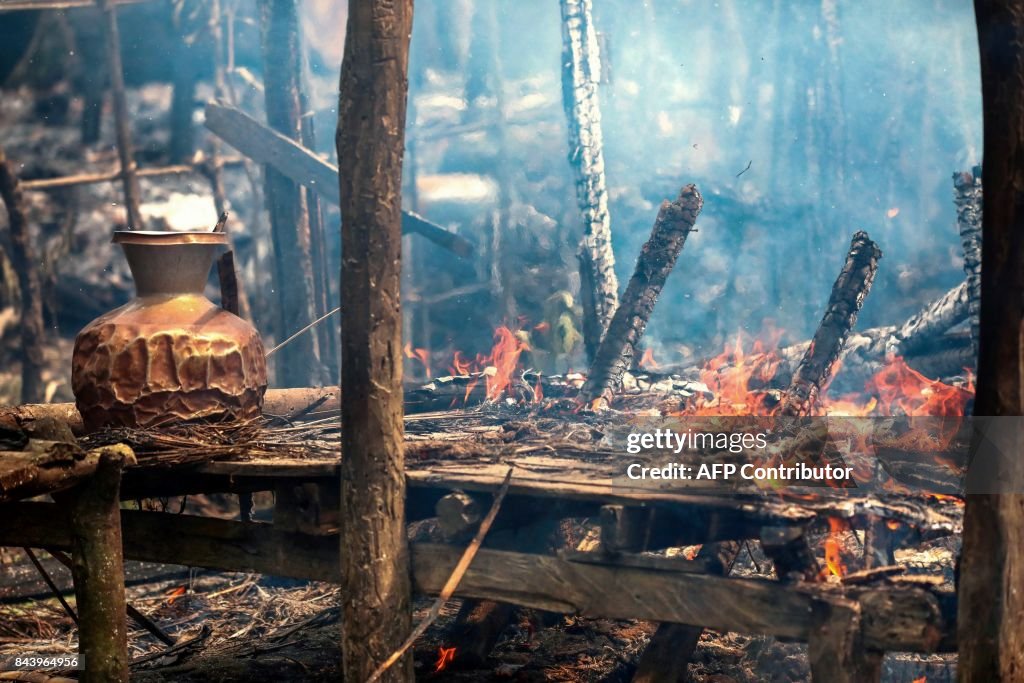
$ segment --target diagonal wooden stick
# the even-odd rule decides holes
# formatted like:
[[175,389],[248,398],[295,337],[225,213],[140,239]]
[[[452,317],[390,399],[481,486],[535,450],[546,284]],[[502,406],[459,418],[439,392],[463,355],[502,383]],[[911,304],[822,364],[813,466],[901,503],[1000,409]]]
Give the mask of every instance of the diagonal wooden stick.
[[415,628],[399,648],[388,657],[369,678],[367,683],[375,683],[396,662],[401,658],[404,654],[438,617],[443,606],[452,597],[458,585],[474,559],[495,519],[509,488],[513,469],[510,466],[488,513],[482,521],[476,534],[464,552],[427,615]]

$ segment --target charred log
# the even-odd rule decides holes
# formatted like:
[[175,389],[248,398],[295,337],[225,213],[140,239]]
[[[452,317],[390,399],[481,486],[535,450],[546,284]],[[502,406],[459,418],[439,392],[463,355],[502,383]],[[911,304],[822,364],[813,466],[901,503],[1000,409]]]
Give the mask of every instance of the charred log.
[[635,352],[666,281],[703,206],[703,198],[693,184],[683,187],[675,201],[662,203],[650,237],[643,247],[630,282],[598,348],[580,397],[581,403],[590,404],[599,399],[607,402],[621,384],[623,374],[630,368]]
[[781,414],[797,416],[809,414],[822,388],[826,386],[831,377],[834,364],[838,359],[872,284],[882,252],[864,231],[854,235],[846,262],[834,285],[825,314],[808,348],[795,372],[791,384],[782,401]]
[[574,172],[577,201],[583,220],[583,235],[579,255],[581,278],[581,298],[584,310],[583,333],[588,358],[593,361],[596,357],[598,347],[618,305],[618,282],[615,274],[607,193],[605,182],[601,114],[598,101],[598,86],[601,76],[601,60],[597,38],[591,15],[592,0],[561,0],[563,37],[562,76],[563,103],[568,121],[569,160]]

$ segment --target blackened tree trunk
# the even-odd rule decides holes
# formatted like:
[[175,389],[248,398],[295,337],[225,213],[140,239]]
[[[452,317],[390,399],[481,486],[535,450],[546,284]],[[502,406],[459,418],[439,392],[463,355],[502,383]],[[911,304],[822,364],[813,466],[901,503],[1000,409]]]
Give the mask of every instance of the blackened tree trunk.
[[[265,168],[265,188],[271,224],[278,306],[277,335],[281,341],[313,321],[316,299],[311,251],[309,212],[303,188],[270,166]],[[289,138],[301,142],[302,138],[300,82],[302,65],[296,0],[260,0],[264,70],[265,101],[268,125]],[[305,334],[284,347],[276,362],[277,381],[284,386],[306,386],[320,379],[319,352],[317,334]]]
[[[411,629],[411,595],[408,551],[404,521],[405,485],[403,466],[402,322],[400,301],[402,167],[408,85],[407,74],[413,0],[368,0],[350,4],[340,84],[339,117],[336,140],[339,163],[341,211],[343,217],[341,291],[343,305],[341,391],[342,397],[341,534],[344,607],[342,634],[344,680],[363,681],[404,641]],[[386,681],[412,681],[412,658],[405,656],[383,675]]]
[[591,16],[592,0],[561,0],[563,37],[562,74],[563,102],[568,121],[569,159],[574,172],[577,201],[583,218],[583,235],[579,255],[581,279],[581,300],[584,309],[583,332],[588,359],[593,361],[601,340],[618,305],[618,283],[614,268],[615,262],[612,246],[603,154],[603,140],[597,90],[601,75],[601,61],[596,33]]
[[44,364],[43,350],[45,339],[42,304],[42,294],[36,253],[30,233],[18,176],[0,148],[0,197],[6,207],[12,254],[12,263],[17,273],[20,292],[21,358],[21,402],[26,403],[43,403],[45,389],[41,374]]
[[[1024,321],[1024,3],[1007,0],[975,0],[980,52],[984,114],[984,125],[981,298],[976,416],[1024,416],[1022,325]],[[958,679],[970,683],[1020,680],[1024,672],[1024,534],[1024,470],[1020,439],[1015,433],[1012,444],[1000,444],[1009,456],[1000,462],[1000,492],[968,490],[959,578]],[[1020,432],[1017,426],[1005,431]]]

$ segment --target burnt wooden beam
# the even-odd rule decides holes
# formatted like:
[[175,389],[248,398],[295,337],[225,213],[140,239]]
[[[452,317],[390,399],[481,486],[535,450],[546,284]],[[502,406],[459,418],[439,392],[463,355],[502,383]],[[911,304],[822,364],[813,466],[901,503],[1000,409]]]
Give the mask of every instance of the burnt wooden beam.
[[[633,567],[605,558],[597,562],[481,548],[455,594],[460,597],[496,600],[544,610],[595,617],[634,619],[701,625],[712,628],[806,640],[812,628],[811,611],[815,604],[843,598],[834,589],[812,586],[787,586],[774,581],[724,578],[672,568],[680,563]],[[338,583],[340,579],[338,535],[312,535],[283,531],[268,524],[124,509],[121,513],[125,558],[134,560],[187,565]],[[864,646],[879,650],[933,652],[956,648],[952,636],[957,605],[951,598],[916,587],[889,586],[866,589],[846,588],[847,596],[863,605]],[[66,509],[50,503],[17,503],[4,506],[0,521],[0,545],[69,549],[71,542]],[[411,545],[411,568],[415,588],[424,593],[438,594],[462,554],[462,547],[415,543]]]
[[[310,150],[270,129],[238,109],[211,102],[206,107],[205,126],[241,153],[257,162],[271,166],[292,180],[318,192],[319,196],[335,205],[341,205],[338,189],[338,168],[322,159]],[[462,257],[472,256],[476,247],[468,240],[413,212],[402,211],[402,229],[404,233],[417,234]]]
[[79,651],[85,666],[81,680],[85,683],[128,683],[127,607],[123,566],[123,549],[118,491],[124,457],[114,452],[106,452],[101,455],[94,475],[69,495],[70,510],[69,521],[72,558],[72,572],[78,609]]
[[662,203],[649,239],[644,245],[638,258],[634,272],[594,355],[587,380],[578,399],[585,405],[592,405],[595,401],[607,404],[621,384],[623,375],[631,366],[639,344],[663,287],[677,260],[703,206],[703,199],[695,185],[684,185],[675,201]]
[[117,457],[133,460],[132,450],[122,445],[108,446],[85,452],[76,445],[52,442],[32,442],[26,451],[6,452],[0,451],[0,503],[25,499],[33,496],[57,492],[71,487],[87,479],[94,474],[100,461],[106,457]]
[[[1019,3],[1006,0],[974,0],[980,55],[984,127],[981,285],[978,370],[974,412],[976,416],[1024,416],[1024,276],[1024,14]],[[975,430],[968,476],[959,580],[958,680],[964,683],[1017,680],[1024,669],[1024,590],[1024,457],[1020,428],[1016,425],[990,432],[1003,432],[997,442],[986,445],[979,430]]]
[[21,364],[21,400],[27,404],[44,401],[45,387],[41,374],[44,366],[43,350],[46,340],[43,316],[42,293],[38,267],[39,261],[29,226],[20,180],[11,161],[7,159],[4,150],[0,147],[0,196],[6,208],[11,249],[11,261],[17,275],[20,300],[20,330],[21,344],[19,353]]
[[[340,81],[336,145],[339,162],[338,183],[342,221],[341,300],[345,302],[345,321],[341,333],[341,438],[344,455],[341,464],[341,573],[344,595],[341,641],[344,679],[366,681],[402,646],[411,630],[412,611],[405,515],[403,420],[401,280],[401,192],[408,81],[409,44],[413,17],[413,0],[372,1],[350,4]],[[387,682],[413,680],[413,658],[407,653],[376,679]]]
[[589,361],[595,359],[600,343],[618,305],[618,282],[615,272],[603,153],[603,140],[598,92],[601,75],[601,58],[597,35],[592,19],[592,0],[560,0],[563,44],[562,59],[562,86],[563,104],[568,124],[569,161],[574,175],[577,204],[581,214],[583,233],[578,256],[580,264],[584,343]]
[[808,348],[796,370],[780,407],[780,414],[794,416],[810,414],[819,393],[827,384],[831,377],[833,368],[854,325],[864,300],[870,290],[882,252],[866,233],[860,230],[853,237],[846,261],[833,287],[824,316]]

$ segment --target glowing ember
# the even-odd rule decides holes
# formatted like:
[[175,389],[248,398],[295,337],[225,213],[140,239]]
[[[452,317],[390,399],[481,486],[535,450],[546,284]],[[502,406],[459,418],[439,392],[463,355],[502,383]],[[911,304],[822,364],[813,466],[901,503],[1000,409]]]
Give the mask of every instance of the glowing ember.
[[455,659],[456,649],[455,647],[446,648],[442,646],[438,651],[438,658],[435,665],[434,673],[440,673]]
[[899,207],[891,207],[886,213],[887,217],[891,219],[899,215],[900,211]]

